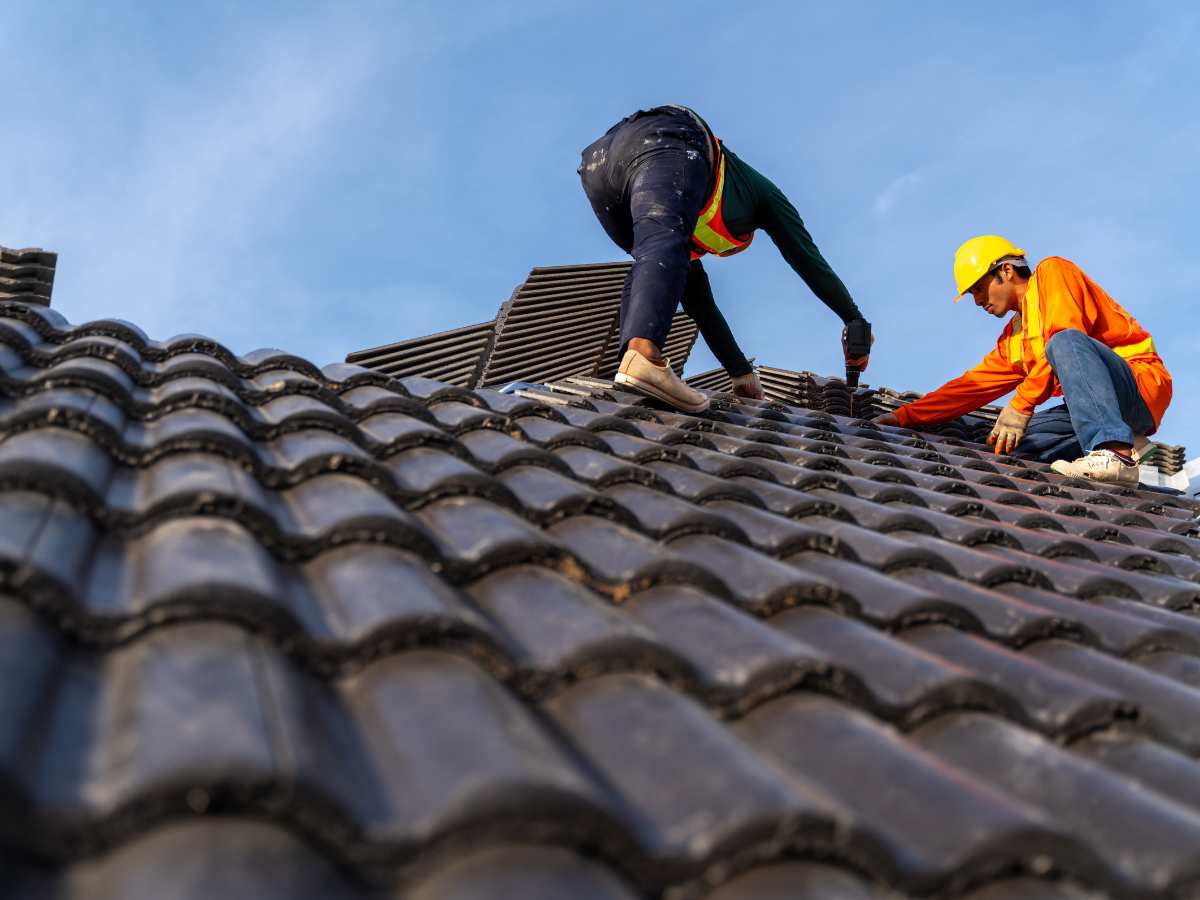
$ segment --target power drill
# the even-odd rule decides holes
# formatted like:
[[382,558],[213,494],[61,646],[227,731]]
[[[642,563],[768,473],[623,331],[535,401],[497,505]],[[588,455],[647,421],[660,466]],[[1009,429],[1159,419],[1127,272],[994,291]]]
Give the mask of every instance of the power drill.
[[[860,358],[869,354],[871,349],[872,340],[870,323],[860,318],[848,323],[846,331],[846,352],[848,358]],[[861,370],[858,365],[846,364],[846,381],[850,394],[850,411],[853,418],[853,404],[854,394],[858,386]]]
[[[848,358],[858,358],[869,355],[871,349],[871,324],[863,319],[856,319],[847,324],[847,345],[846,350]],[[846,379],[847,385],[852,393],[858,386],[861,369],[857,366],[846,364]]]

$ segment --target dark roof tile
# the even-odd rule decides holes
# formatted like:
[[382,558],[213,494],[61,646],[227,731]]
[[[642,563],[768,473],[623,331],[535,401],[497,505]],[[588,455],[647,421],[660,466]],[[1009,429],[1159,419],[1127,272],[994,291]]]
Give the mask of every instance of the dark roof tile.
[[1007,592],[987,589],[937,572],[921,569],[910,569],[897,573],[898,578],[931,597],[935,597],[964,611],[981,624],[982,632],[993,640],[1018,646],[1043,637],[1068,634],[1081,637],[1082,629],[1073,618],[1063,618],[1051,610],[1023,601]]
[[490,428],[483,428],[458,435],[461,441],[478,465],[490,472],[496,473],[515,466],[539,466],[570,474],[570,469],[561,459],[546,451]]
[[734,524],[757,549],[776,557],[787,556],[803,550],[814,550],[836,554],[841,552],[840,544],[825,533],[809,528],[784,516],[762,510],[743,503],[727,500],[720,500],[707,504],[705,509]]
[[726,499],[755,506],[763,506],[764,500],[760,499],[759,486],[774,487],[768,483],[756,479],[726,480],[691,469],[663,462],[649,463],[647,468],[657,475],[675,494],[695,503],[702,504]]
[[555,560],[563,551],[556,540],[514,513],[479,497],[463,496],[441,499],[422,508],[419,515],[431,532],[447,572],[458,579],[469,579],[497,567],[535,560]]
[[840,590],[840,604],[874,625],[894,629],[931,621],[945,621],[963,629],[982,632],[983,628],[977,619],[961,605],[943,600],[909,581],[883,574],[866,565],[814,552],[802,552],[787,559],[788,564],[837,584]]
[[[976,873],[1016,866],[1053,846],[1065,855],[1078,853],[1072,841],[1066,840],[1038,813],[996,791],[984,788],[902,738],[900,734],[870,717],[825,698],[797,696],[780,699],[748,715],[737,729],[807,783],[819,784],[850,812],[850,825],[862,843],[851,851],[873,862],[876,871],[888,871],[894,880],[921,891],[951,871],[965,880]],[[846,747],[855,747],[855,763],[848,763]]]
[[594,580],[594,586],[620,601],[637,591],[664,582],[692,583],[727,597],[727,592],[722,583],[702,566],[688,560],[676,552],[666,549],[653,540],[618,523],[592,516],[579,516],[566,519],[550,527],[546,532],[569,550]]
[[1171,650],[1164,650],[1143,656],[1138,664],[1151,671],[1193,688],[1200,689],[1200,657]]
[[405,847],[457,830],[502,833],[520,840],[522,821],[539,820],[543,836],[583,830],[599,841],[614,827],[607,812],[611,805],[604,791],[585,775],[547,728],[546,724],[484,669],[456,655],[436,650],[414,650],[379,661],[338,685],[366,763],[361,775],[371,779],[373,791],[359,797],[358,819],[368,840]]
[[[719,723],[699,703],[678,694],[656,680],[643,675],[614,674],[579,684],[550,701],[547,707],[567,736],[637,815],[639,840],[660,860],[657,875],[680,879],[699,874],[710,857],[737,851],[749,853],[775,840],[806,845],[831,838],[835,810],[820,790],[766,765],[750,746]],[[709,777],[714,770],[723,773],[721,778]]]
[[[637,484],[625,483],[606,488],[604,495],[630,513],[640,529],[651,536],[666,541],[690,534],[710,534],[749,544],[747,536],[739,526],[728,517],[717,514],[710,508],[698,507],[673,496]],[[729,504],[740,509],[742,504]]]
[[567,464],[575,478],[599,488],[621,483],[636,483],[667,490],[667,483],[652,469],[621,460],[612,456],[583,446],[566,445],[555,448],[554,453]]
[[705,896],[705,900],[879,900],[884,894],[860,876],[838,867],[810,861],[792,861],[758,868],[736,877],[715,891]]
[[904,631],[902,639],[965,670],[978,680],[991,684],[1018,703],[1023,714],[1018,721],[1054,736],[1066,739],[1093,731],[1121,719],[1133,719],[1139,708],[1122,693],[1104,688],[1066,673],[1051,664],[1043,663],[1037,653],[1022,654],[975,635],[970,635],[942,625],[931,625]]
[[424,881],[409,895],[412,900],[562,900],[569,897],[578,900],[637,900],[639,895],[610,871],[585,857],[562,848],[531,845],[502,845],[475,852],[449,864]]
[[694,535],[673,541],[670,545],[673,552],[706,570],[724,586],[723,595],[732,597],[740,606],[760,614],[767,614],[801,603],[835,604],[840,594],[837,585],[820,576],[777,561],[757,551],[734,542],[706,535]]
[[813,514],[802,521],[808,527],[823,532],[851,549],[856,559],[885,572],[912,567],[924,567],[955,574],[955,570],[947,560],[947,556],[955,549],[944,542],[932,540],[927,547],[915,544],[920,536],[908,531],[905,541],[884,535],[860,526]]
[[536,565],[521,565],[500,569],[474,582],[467,590],[473,601],[505,631],[514,650],[515,677],[523,692],[534,697],[559,691],[574,681],[614,669],[678,672],[682,668],[674,654],[664,651],[650,631],[608,603],[605,599],[555,570]]
[[520,429],[521,436],[531,443],[546,448],[569,445],[578,445],[592,448],[601,452],[608,452],[608,444],[591,432],[586,430],[556,422],[540,416],[523,416],[513,419],[513,425]]
[[697,692],[708,705],[727,715],[741,713],[768,697],[799,685],[831,680],[826,656],[814,647],[792,639],[714,597],[689,586],[672,585],[656,587],[636,595],[623,607],[630,615],[653,632],[660,643],[685,659],[701,684]]
[[517,465],[498,474],[497,479],[515,495],[526,515],[543,524],[549,524],[567,516],[585,514],[613,518],[633,527],[638,527],[637,519],[606,495],[559,473],[539,466]]
[[1148,739],[1143,735],[1121,730],[1111,730],[1090,736],[1072,744],[1072,751],[1099,762],[1106,768],[1119,773],[1135,784],[1140,784],[1196,812],[1200,812],[1200,768],[1195,759]]
[[1026,648],[1025,655],[1111,691],[1138,705],[1146,718],[1148,725],[1160,739],[1176,746],[1193,755],[1200,751],[1200,693],[1131,663],[1088,648],[1061,641],[1043,641]]
[[385,466],[393,478],[398,489],[411,498],[410,503],[426,503],[441,497],[458,494],[482,496],[511,507],[517,505],[510,492],[494,478],[456,456],[431,447],[416,447],[397,454],[386,461]]
[[1101,889],[1113,887],[1147,891],[1166,891],[1195,877],[1200,841],[1200,817],[1136,786],[1106,769],[1013,724],[983,714],[958,713],[926,725],[914,735],[918,743],[987,784],[1041,810],[1093,848],[1099,859],[1086,867],[1087,880]]
[[1020,716],[1020,707],[1005,694],[973,676],[971,672],[920,648],[894,639],[877,629],[863,623],[817,607],[808,606],[787,611],[770,619],[771,626],[819,650],[829,662],[845,673],[839,692],[853,700],[857,699],[854,680],[870,695],[856,704],[908,726],[953,708],[991,708],[1011,717]]

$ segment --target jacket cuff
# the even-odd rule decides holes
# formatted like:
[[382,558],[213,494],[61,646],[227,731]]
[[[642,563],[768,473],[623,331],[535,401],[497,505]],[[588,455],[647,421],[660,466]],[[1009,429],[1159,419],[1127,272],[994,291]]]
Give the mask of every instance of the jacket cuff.
[[1022,415],[1031,416],[1036,409],[1036,405],[1016,395],[1008,404],[1018,413]]
[[905,404],[897,409],[893,413],[902,427],[908,427],[912,422],[912,418],[909,409],[909,405]]

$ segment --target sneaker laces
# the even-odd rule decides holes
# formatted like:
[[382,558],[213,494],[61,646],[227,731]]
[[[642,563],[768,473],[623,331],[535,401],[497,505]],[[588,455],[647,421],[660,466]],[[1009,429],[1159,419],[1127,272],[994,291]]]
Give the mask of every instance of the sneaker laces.
[[1116,454],[1111,451],[1105,450],[1094,451],[1077,461],[1077,464],[1085,468],[1102,472],[1106,470],[1110,465],[1110,461],[1114,461],[1123,466],[1131,465],[1131,463],[1126,463]]

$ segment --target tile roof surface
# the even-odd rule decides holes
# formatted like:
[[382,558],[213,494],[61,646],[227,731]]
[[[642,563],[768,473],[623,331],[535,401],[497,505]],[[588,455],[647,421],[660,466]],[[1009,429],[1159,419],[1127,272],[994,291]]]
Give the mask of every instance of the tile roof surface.
[[955,438],[888,428],[818,410],[716,394],[709,413],[688,417],[589,377],[507,395],[338,364],[321,369],[276,349],[240,357],[198,335],[157,342],[117,319],[74,327],[44,306],[0,300],[0,885],[15,898],[468,898],[472,900],[967,897],[971,900],[1192,896],[1200,878],[1200,505],[1164,494],[1077,482]]

